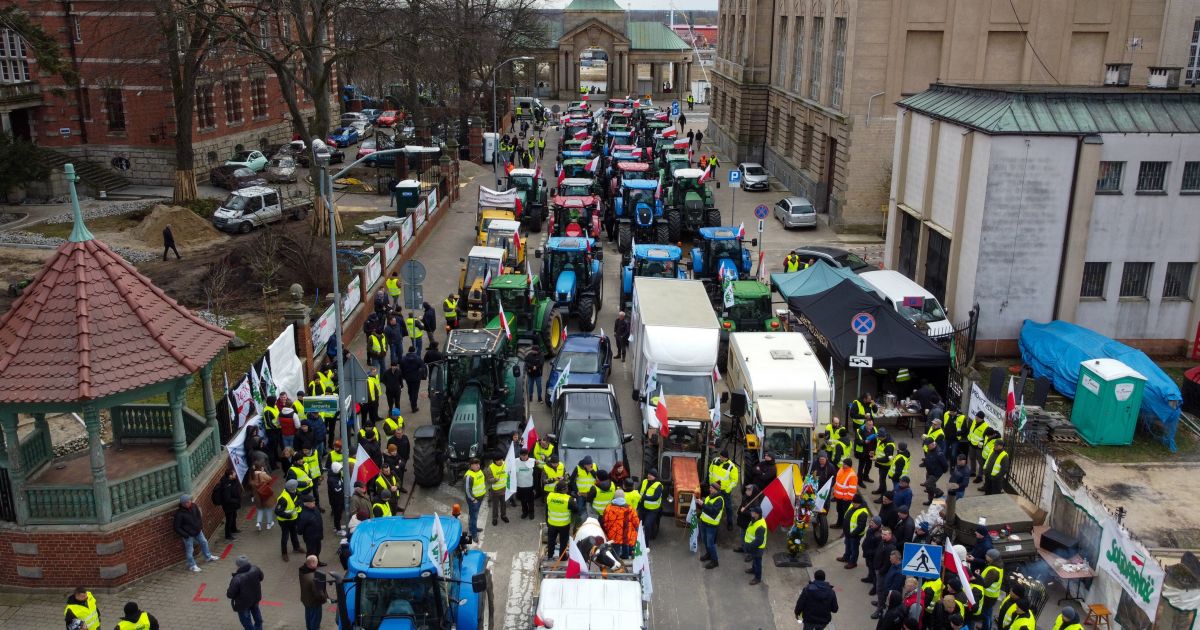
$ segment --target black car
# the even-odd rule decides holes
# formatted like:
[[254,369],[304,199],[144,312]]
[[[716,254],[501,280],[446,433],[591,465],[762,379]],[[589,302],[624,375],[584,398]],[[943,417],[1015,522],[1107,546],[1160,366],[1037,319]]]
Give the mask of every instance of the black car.
[[875,267],[856,254],[840,248],[820,245],[812,245],[795,248],[791,251],[798,255],[802,263],[807,263],[810,259],[821,260],[834,267],[842,267],[847,268],[856,273],[875,270]]
[[618,460],[628,464],[625,447],[633,438],[632,434],[623,433],[618,403],[612,385],[568,385],[561,390],[553,404],[552,421],[553,432],[550,436],[568,473],[573,470],[584,457],[590,456],[598,470],[610,470]]
[[210,172],[210,184],[229,190],[237,190],[253,186],[264,186],[268,183],[263,176],[247,168],[238,166],[223,166],[214,167]]

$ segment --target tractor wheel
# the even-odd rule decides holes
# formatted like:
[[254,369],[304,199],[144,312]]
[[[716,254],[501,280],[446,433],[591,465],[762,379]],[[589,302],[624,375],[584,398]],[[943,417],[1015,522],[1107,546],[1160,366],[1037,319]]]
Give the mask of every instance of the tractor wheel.
[[827,512],[823,511],[814,515],[812,528],[814,540],[818,547],[823,547],[829,540],[829,528]]
[[417,484],[423,487],[429,488],[439,486],[443,479],[443,470],[439,460],[435,440],[430,438],[414,440],[413,449],[413,459],[414,477]]
[[661,221],[655,224],[655,242],[661,244],[666,244],[671,243],[668,223]]
[[729,342],[727,338],[719,342],[718,359],[717,367],[723,374],[726,370],[726,364],[728,356],[728,350]]
[[668,237],[668,243],[675,243],[680,241],[682,232],[682,217],[680,212],[676,211],[671,211],[667,213]]
[[716,209],[709,209],[706,214],[706,222],[708,227],[716,227],[721,225],[722,217],[720,210]]
[[562,343],[563,321],[561,313],[556,309],[548,309],[542,325],[542,329],[544,344],[546,349],[544,353],[547,359],[557,355],[561,349]]
[[587,332],[594,330],[598,317],[598,310],[593,297],[588,295],[579,298],[578,302],[579,326],[582,331]]
[[537,233],[542,232],[543,212],[539,211],[531,211],[531,217],[532,221],[530,227],[530,231]]
[[618,233],[618,248],[621,254],[628,254],[631,250],[633,237],[632,226],[625,223],[619,224]]

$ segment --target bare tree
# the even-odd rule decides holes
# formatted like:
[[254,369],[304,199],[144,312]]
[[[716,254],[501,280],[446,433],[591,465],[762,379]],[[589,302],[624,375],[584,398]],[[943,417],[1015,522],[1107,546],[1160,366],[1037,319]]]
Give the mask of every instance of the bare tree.
[[[207,309],[212,315],[217,326],[224,326],[226,301],[235,280],[232,266],[228,256],[224,256],[211,266],[201,282],[207,305]],[[228,353],[224,353],[225,371],[229,372]]]
[[170,78],[176,127],[174,142],[175,154],[175,170],[173,182],[173,202],[180,203],[195,200],[198,195],[194,166],[193,125],[197,79],[204,71],[206,60],[223,39],[214,19],[215,5],[207,0],[192,0],[180,3],[175,0],[152,0],[157,24],[166,40],[165,60]]
[[286,263],[281,255],[284,246],[279,233],[281,229],[268,227],[260,232],[251,249],[248,258],[248,263],[259,286],[267,328],[267,337],[274,337],[276,323],[273,316],[275,297],[278,293],[277,282]]

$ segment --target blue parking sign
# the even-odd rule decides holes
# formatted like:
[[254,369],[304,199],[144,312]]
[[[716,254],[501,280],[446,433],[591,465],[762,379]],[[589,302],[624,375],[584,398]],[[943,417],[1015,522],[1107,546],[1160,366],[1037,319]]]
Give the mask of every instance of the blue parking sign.
[[673,100],[671,107],[671,117],[678,117],[680,114],[680,104],[679,100]]
[[731,169],[728,174],[728,180],[729,184],[738,184],[741,180],[741,172],[736,169]]

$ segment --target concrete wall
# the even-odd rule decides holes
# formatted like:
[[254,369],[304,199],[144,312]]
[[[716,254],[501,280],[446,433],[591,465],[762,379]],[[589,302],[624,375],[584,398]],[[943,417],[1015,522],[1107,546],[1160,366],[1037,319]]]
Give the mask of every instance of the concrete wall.
[[[981,242],[983,235],[983,220],[988,189],[988,176],[991,160],[992,137],[981,133],[975,133],[973,139],[972,159],[969,167],[965,211],[962,215],[962,223],[954,232],[960,247],[958,259],[951,263],[958,280],[953,295],[948,295],[946,306],[960,317],[974,306],[976,299],[974,282],[968,280],[975,278],[979,272]],[[956,128],[946,124],[943,128]]]

